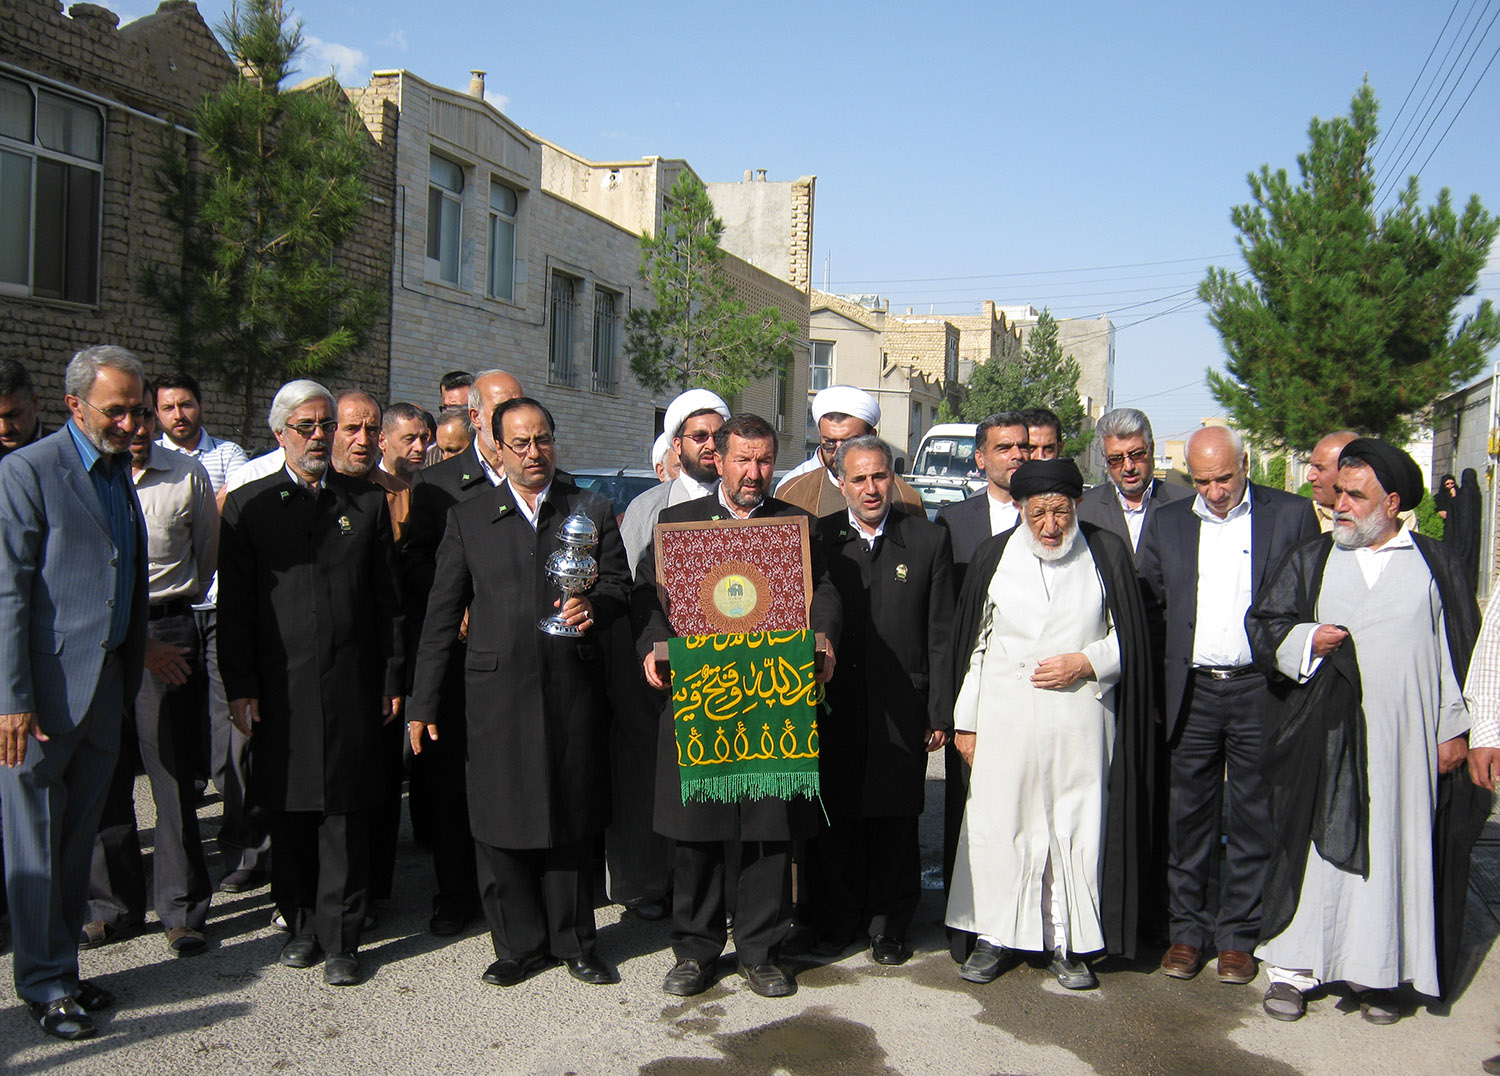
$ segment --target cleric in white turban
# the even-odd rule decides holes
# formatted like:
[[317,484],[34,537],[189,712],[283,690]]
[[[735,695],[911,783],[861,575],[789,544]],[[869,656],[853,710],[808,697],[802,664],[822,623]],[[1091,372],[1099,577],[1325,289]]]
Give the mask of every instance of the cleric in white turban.
[[620,527],[632,572],[652,539],[657,518],[663,508],[707,495],[715,489],[719,475],[713,435],[730,416],[730,408],[718,394],[704,389],[690,389],[677,396],[668,407],[664,419],[662,436],[676,455],[679,469],[675,477],[637,496],[630,504],[621,520]]
[[[805,462],[787,474],[775,490],[778,498],[801,507],[819,517],[847,510],[839,482],[832,469],[833,458],[841,444],[856,437],[878,434],[877,428],[881,415],[879,404],[870,393],[850,385],[836,385],[819,391],[813,398],[811,409],[820,437],[819,449]],[[908,483],[896,477],[892,504],[913,513],[923,512],[920,497]]]

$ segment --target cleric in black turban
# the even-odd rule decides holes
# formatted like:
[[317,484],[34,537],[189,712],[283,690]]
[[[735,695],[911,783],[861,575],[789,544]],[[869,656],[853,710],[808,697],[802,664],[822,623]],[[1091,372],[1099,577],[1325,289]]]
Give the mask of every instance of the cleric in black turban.
[[1013,498],[1019,501],[1032,496],[1048,494],[1062,494],[1075,500],[1082,496],[1084,485],[1082,476],[1075,462],[1069,458],[1052,460],[1035,460],[1024,462],[1013,472],[1010,481],[1010,491]]
[[1339,467],[1352,463],[1364,464],[1372,469],[1383,490],[1387,493],[1397,493],[1400,499],[1399,510],[1404,512],[1414,509],[1424,496],[1424,484],[1421,469],[1407,453],[1384,441],[1373,438],[1358,438],[1347,445],[1340,454]]

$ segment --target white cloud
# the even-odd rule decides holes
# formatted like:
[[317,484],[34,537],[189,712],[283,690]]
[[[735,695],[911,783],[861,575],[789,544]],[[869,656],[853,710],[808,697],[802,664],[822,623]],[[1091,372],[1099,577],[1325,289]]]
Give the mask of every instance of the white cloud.
[[382,43],[382,47],[388,47],[395,48],[403,52],[408,49],[408,42],[404,30],[396,29],[391,32]]
[[484,100],[500,112],[505,113],[510,103],[510,98],[506,95],[501,94],[495,91],[486,89],[484,93]]
[[302,67],[308,77],[316,77],[331,68],[341,83],[351,84],[365,81],[369,60],[362,51],[351,47],[329,42],[310,35],[304,35],[305,57]]

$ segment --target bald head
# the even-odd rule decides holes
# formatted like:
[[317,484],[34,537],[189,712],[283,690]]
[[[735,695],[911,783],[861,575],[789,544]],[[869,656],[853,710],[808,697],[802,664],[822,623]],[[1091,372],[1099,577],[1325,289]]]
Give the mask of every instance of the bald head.
[[1317,504],[1325,508],[1332,509],[1336,501],[1335,485],[1339,467],[1339,457],[1345,447],[1360,435],[1348,430],[1331,433],[1323,437],[1312,450],[1305,477],[1312,487],[1313,498]]
[[1188,471],[1195,487],[1206,505],[1217,517],[1224,518],[1243,499],[1248,479],[1248,461],[1240,435],[1229,427],[1209,426],[1195,431],[1187,440],[1185,450]]
[[492,467],[499,471],[503,464],[500,453],[493,440],[492,421],[495,410],[504,402],[524,396],[524,392],[517,378],[502,370],[492,369],[477,374],[469,392],[469,410],[470,424],[475,432],[478,449]]

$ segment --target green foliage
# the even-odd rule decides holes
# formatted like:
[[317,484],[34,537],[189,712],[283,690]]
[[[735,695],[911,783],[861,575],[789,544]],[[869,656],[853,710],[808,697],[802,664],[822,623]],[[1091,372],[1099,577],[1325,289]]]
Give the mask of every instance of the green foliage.
[[975,367],[967,386],[968,396],[962,407],[963,420],[976,423],[997,412],[1035,407],[1049,408],[1059,416],[1063,431],[1063,455],[1081,457],[1093,437],[1093,430],[1083,431],[1084,410],[1077,391],[1080,369],[1078,361],[1065,353],[1058,339],[1057,325],[1049,310],[1043,309],[1024,347],[1006,351]]
[[[1263,466],[1257,454],[1252,456],[1251,481],[1257,484],[1280,490],[1285,488],[1287,463],[1284,456],[1274,456]],[[1308,484],[1309,492],[1312,487]]]
[[1434,539],[1440,540],[1444,537],[1445,529],[1445,521],[1438,513],[1437,507],[1430,491],[1426,491],[1421,502],[1416,507],[1417,528],[1420,533]]
[[723,267],[724,253],[720,245],[724,228],[700,179],[684,170],[670,189],[661,229],[656,236],[643,233],[640,240],[642,276],[651,287],[655,308],[635,307],[627,317],[624,349],[636,378],[651,391],[705,387],[727,398],[741,391],[750,380],[773,373],[791,358],[796,325],[771,306],[751,312],[746,303],[735,298],[734,286]]
[[945,396],[940,402],[935,423],[950,423],[963,421],[962,416],[954,410],[949,399]]
[[1369,155],[1378,133],[1376,97],[1366,83],[1354,97],[1349,116],[1310,122],[1308,151],[1297,158],[1302,181],[1294,185],[1283,168],[1273,173],[1268,165],[1247,177],[1254,202],[1232,209],[1247,274],[1212,267],[1198,289],[1227,352],[1226,374],[1208,371],[1212,393],[1247,436],[1307,451],[1328,431],[1347,428],[1401,443],[1408,439],[1414,417],[1481,369],[1487,352],[1500,340],[1500,316],[1486,299],[1472,316],[1455,323],[1457,302],[1473,293],[1499,224],[1473,195],[1459,214],[1445,188],[1426,211],[1418,206],[1418,179],[1410,177],[1396,204],[1378,217],[1373,204],[1378,186]]
[[178,362],[217,381],[240,402],[240,435],[247,439],[256,425],[256,392],[291,378],[325,375],[362,344],[379,307],[379,291],[359,284],[334,263],[333,253],[358,224],[369,194],[363,176],[366,150],[364,130],[332,78],[291,94],[280,91],[302,46],[300,23],[293,23],[281,0],[246,0],[217,28],[241,75],[224,89],[201,100],[192,119],[200,140],[194,155],[172,135],[155,176],[182,243],[182,267],[151,264],[142,278],[142,290],[172,322]]

